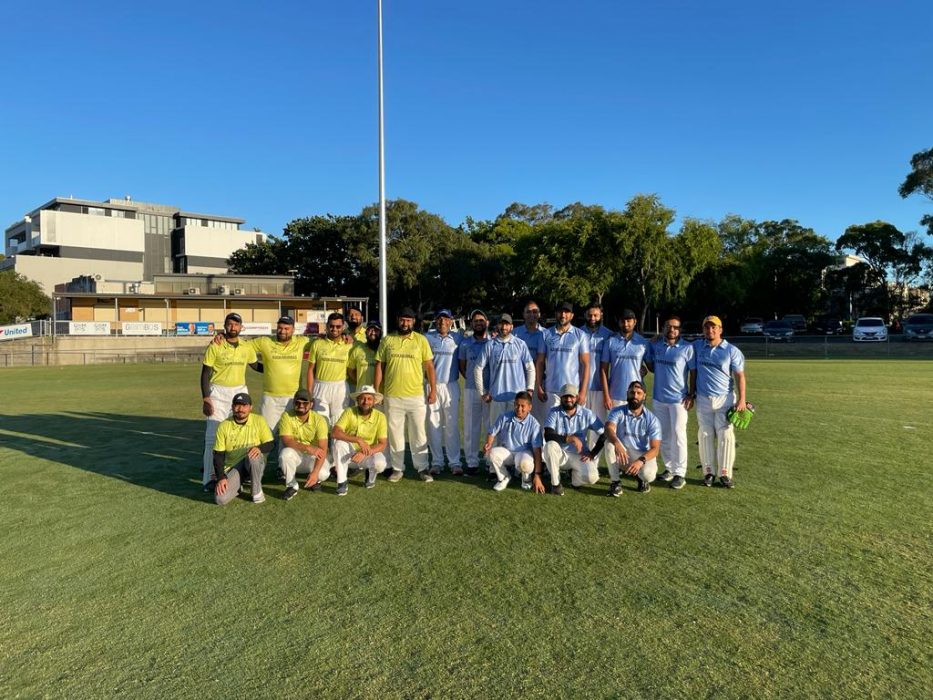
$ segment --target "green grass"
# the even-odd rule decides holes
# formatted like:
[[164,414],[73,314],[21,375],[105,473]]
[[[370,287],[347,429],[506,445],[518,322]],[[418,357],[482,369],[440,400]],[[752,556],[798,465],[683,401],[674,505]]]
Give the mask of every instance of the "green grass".
[[334,498],[333,484],[284,504],[281,485],[268,478],[266,503],[214,507],[199,491],[202,433],[195,366],[186,365],[15,369],[0,371],[0,470],[3,486],[0,551],[0,696],[5,697],[645,697],[927,697],[933,682],[931,426],[933,367],[929,362],[758,361],[749,363],[750,397],[760,408],[752,429],[740,435],[735,490],[703,489],[691,467],[688,487],[679,493],[659,485],[644,497],[628,481],[623,499],[605,498],[606,483],[558,499],[510,490],[496,495],[483,480],[442,479],[428,486],[410,478],[366,492],[357,476],[346,498]]

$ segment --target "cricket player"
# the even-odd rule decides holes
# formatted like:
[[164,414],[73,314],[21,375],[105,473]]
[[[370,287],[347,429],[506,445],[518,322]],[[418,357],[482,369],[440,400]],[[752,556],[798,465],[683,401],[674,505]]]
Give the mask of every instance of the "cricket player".
[[635,313],[630,309],[626,309],[619,315],[618,322],[620,331],[603,343],[601,354],[601,382],[603,389],[603,402],[607,411],[626,402],[628,386],[634,381],[641,381],[647,371],[646,358],[650,359],[649,350],[649,342],[635,330],[637,324]]
[[375,355],[382,340],[382,324],[376,320],[372,320],[367,324],[364,341],[356,341],[351,348],[348,356],[347,367],[348,384],[357,392],[364,385],[374,385],[375,379]]
[[366,330],[368,326],[363,325],[363,317],[362,312],[354,307],[348,309],[346,316],[346,324],[345,333],[355,341],[366,343]]
[[[513,332],[516,337],[524,341],[528,347],[532,358],[536,361],[537,356],[541,349],[545,328],[539,323],[541,314],[539,305],[534,300],[529,300],[523,310],[524,323],[515,328]],[[532,414],[542,426],[551,407],[548,403],[533,400]]]
[[[479,463],[479,441],[486,431],[489,419],[489,408],[478,391],[475,380],[474,368],[489,339],[488,332],[488,316],[479,308],[471,313],[472,336],[465,337],[459,346],[459,369],[464,378],[463,397],[463,423],[464,451],[467,475],[474,475],[478,473]],[[488,382],[488,371],[483,378]]]
[[576,403],[582,407],[587,405],[587,380],[589,376],[590,354],[587,334],[571,324],[574,314],[572,303],[564,302],[557,307],[556,314],[557,321],[555,326],[545,331],[536,357],[536,384],[538,400],[552,407],[559,405],[563,399],[558,393],[560,387],[571,384],[580,388]]
[[212,464],[215,478],[214,493],[217,505],[225,505],[238,495],[241,484],[247,480],[251,481],[251,501],[256,504],[264,502],[265,498],[262,488],[262,481],[267,455],[274,447],[274,438],[266,422],[260,415],[252,414],[252,400],[248,393],[241,392],[232,397],[232,416],[219,424],[212,450]]
[[[586,333],[588,340],[591,360],[589,366],[588,396],[587,405],[601,421],[605,422],[608,412],[605,404],[603,391],[600,361],[603,346],[607,339],[614,334],[603,325],[603,310],[602,305],[594,301],[587,306],[584,313],[585,324],[581,329]],[[590,448],[594,446],[598,436],[591,433],[587,441]],[[608,466],[610,460],[608,450],[603,452],[600,458]]]
[[[406,306],[397,315],[397,332],[390,334],[383,339],[376,354],[375,391],[383,393],[388,429],[389,458],[393,472],[387,479],[393,483],[401,480],[404,473],[404,457],[406,432],[414,465],[421,480],[427,483],[434,482],[429,470],[428,447],[425,427],[427,407],[436,401],[436,380],[434,371],[433,354],[426,338],[413,330],[416,318],[414,311]],[[425,399],[424,380],[427,376],[427,403]]]
[[255,351],[249,343],[240,341],[239,334],[242,327],[242,317],[236,313],[228,313],[224,321],[224,334],[221,343],[210,343],[206,350],[200,377],[200,384],[202,396],[202,413],[206,417],[202,481],[206,492],[215,490],[213,449],[219,425],[232,414],[232,401],[234,396],[247,391],[245,375],[247,365],[261,372]]
[[342,412],[346,401],[347,363],[352,344],[343,337],[344,319],[342,314],[335,312],[327,317],[325,337],[315,339],[310,345],[308,353],[307,388],[314,398],[315,403],[314,410],[324,416],[331,427]]
[[[560,482],[560,470],[567,470],[571,471],[571,484],[575,489],[585,484],[594,484],[600,479],[594,457],[602,448],[605,439],[602,421],[589,409],[578,404],[579,389],[576,385],[566,384],[558,390],[560,404],[550,410],[544,429],[544,442],[543,459],[548,469],[551,481],[551,494],[562,496],[564,492]],[[592,451],[585,448],[587,431],[592,431],[600,435]]]
[[[503,491],[510,481],[509,466],[514,466],[517,473],[521,475],[521,485],[523,490],[534,489],[536,493],[544,493],[544,487],[541,479],[543,438],[540,425],[531,414],[532,396],[529,391],[520,391],[514,396],[514,410],[499,415],[491,426],[483,448],[489,462],[497,478],[492,490]],[[497,437],[500,445],[494,446]]]
[[325,418],[312,410],[313,399],[307,389],[300,389],[293,395],[293,407],[282,415],[279,425],[279,434],[282,446],[280,451],[278,463],[283,472],[286,485],[283,499],[288,501],[295,497],[299,491],[299,486],[296,476],[297,472],[309,474],[305,487],[315,491],[320,490],[320,482],[325,480],[330,470],[327,460],[328,438],[328,428]]
[[659,480],[669,483],[672,488],[680,490],[684,486],[687,470],[687,433],[688,411],[693,405],[694,399],[689,390],[689,369],[694,357],[694,346],[681,340],[681,319],[674,315],[666,319],[662,336],[650,344],[650,365],[654,373],[653,393],[653,412],[660,421],[662,437],[661,450],[665,471],[658,476]]
[[662,431],[660,421],[644,405],[647,395],[644,383],[635,379],[628,388],[626,404],[615,407],[610,411],[606,424],[606,439],[614,446],[615,455],[609,466],[611,484],[607,496],[618,497],[622,495],[620,476],[620,470],[624,469],[626,474],[637,478],[639,493],[648,493],[657,473],[657,456],[661,448],[662,440]]
[[259,411],[275,435],[282,413],[292,407],[292,398],[299,387],[302,362],[310,344],[304,336],[294,336],[294,319],[289,316],[282,316],[277,321],[275,338],[261,337],[248,341],[254,349],[263,367],[263,394]]
[[[512,334],[513,322],[511,315],[504,312],[499,318],[497,336],[486,343],[474,366],[474,383],[483,401],[489,405],[489,423],[495,422],[499,416],[513,408],[516,394],[521,391],[533,392],[535,384],[535,370],[534,361],[526,344]],[[488,375],[488,385],[484,376]]]
[[691,364],[690,381],[690,394],[696,397],[699,449],[704,475],[704,486],[712,486],[718,472],[720,487],[734,488],[732,474],[735,457],[735,444],[734,427],[727,418],[728,411],[734,405],[737,411],[747,410],[746,393],[746,378],[744,370],[744,356],[740,350],[722,337],[722,322],[718,316],[710,315],[705,318],[703,324],[704,338],[694,342],[695,355]]
[[431,456],[431,474],[439,476],[445,463],[446,450],[446,463],[454,474],[462,474],[461,461],[460,419],[459,348],[462,338],[459,333],[452,332],[453,316],[449,309],[441,309],[435,314],[436,330],[425,334],[432,351],[437,389],[437,400],[428,406],[427,432]]
[[365,485],[367,489],[375,487],[377,474],[385,470],[387,466],[385,451],[388,442],[387,421],[385,415],[373,408],[383,401],[383,397],[373,386],[365,385],[351,395],[356,404],[343,412],[333,428],[334,448],[338,485],[336,495],[345,495],[348,489],[347,476],[350,463],[368,471]]

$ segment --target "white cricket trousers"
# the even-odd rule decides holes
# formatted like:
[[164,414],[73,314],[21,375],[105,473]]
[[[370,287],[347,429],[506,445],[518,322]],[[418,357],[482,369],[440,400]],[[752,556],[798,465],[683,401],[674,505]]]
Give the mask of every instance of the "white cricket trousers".
[[[356,451],[356,446],[345,441],[334,439],[334,457],[336,468],[338,484],[346,481],[351,460]],[[358,465],[361,469],[366,469],[368,473],[368,479],[372,482],[378,474],[385,470],[388,465],[383,451],[364,458]]]
[[699,450],[704,474],[717,474],[731,479],[735,457],[735,442],[734,427],[726,418],[727,411],[734,405],[734,395],[730,393],[712,397],[698,395],[696,400]]
[[551,486],[560,485],[560,470],[569,470],[571,474],[571,483],[575,488],[585,484],[595,484],[599,479],[598,469],[595,461],[591,460],[583,462],[578,454],[567,451],[566,446],[554,441],[547,441],[544,446],[543,458],[551,478]]
[[345,408],[346,396],[346,381],[335,382],[321,381],[315,381],[313,385],[314,411],[324,417],[331,429],[336,422]]
[[[658,469],[657,459],[653,458],[645,462],[639,470],[637,475],[640,480],[649,483],[655,481]],[[612,457],[609,467],[610,480],[614,482],[620,481],[620,475],[627,465],[621,465],[617,459],[615,453],[615,449],[613,445],[609,444],[607,448]],[[639,449],[633,444],[625,440],[622,441],[630,461],[638,459],[646,451]]]
[[[300,488],[295,474],[310,474],[317,458],[307,453],[299,452],[293,448],[283,447],[279,453],[278,463],[283,472],[286,487]],[[325,482],[330,472],[331,466],[326,456],[320,471],[319,482]]]
[[477,468],[479,464],[479,448],[480,438],[485,439],[489,424],[489,405],[482,401],[481,394],[475,389],[463,388],[463,416],[464,450],[467,468]]
[[202,483],[205,485],[214,479],[213,456],[213,450],[217,431],[221,422],[232,415],[232,399],[238,393],[247,392],[247,387],[243,385],[236,387],[229,387],[210,384],[210,396],[213,407],[213,414],[205,420],[205,433]]
[[293,408],[293,396],[275,396],[267,394],[263,394],[260,408],[260,412],[272,432],[277,437],[278,424],[284,412]]
[[508,472],[506,467],[514,465],[522,475],[526,475],[531,474],[534,470],[534,458],[531,452],[525,451],[511,451],[507,448],[502,446],[497,446],[490,449],[488,456],[490,465],[500,481],[508,477]]
[[688,413],[687,409],[682,402],[670,403],[653,401],[653,411],[660,421],[662,433],[661,454],[665,467],[675,476],[686,477],[688,454],[687,435]]
[[422,395],[411,397],[385,397],[384,402],[388,430],[389,460],[393,470],[404,471],[404,457],[406,433],[416,471],[423,471],[428,468],[428,448],[425,427],[427,408],[426,400]]
[[[431,462],[436,468],[444,465],[444,450],[446,449],[447,461],[450,466],[459,468],[461,445],[459,425],[460,403],[460,389],[458,382],[438,383],[436,387],[436,403],[427,405],[427,433],[431,455]],[[424,391],[429,391],[427,386]]]

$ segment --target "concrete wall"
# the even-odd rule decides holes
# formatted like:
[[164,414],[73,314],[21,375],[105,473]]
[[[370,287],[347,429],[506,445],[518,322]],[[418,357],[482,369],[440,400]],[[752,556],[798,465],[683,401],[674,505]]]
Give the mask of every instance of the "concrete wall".
[[[256,242],[257,231],[227,230],[200,226],[186,225],[184,229],[184,249],[180,252],[187,256],[193,256],[224,259],[228,258],[232,252],[244,247],[248,243]],[[189,270],[189,272],[200,272],[203,270]]]
[[46,210],[41,213],[41,231],[40,236],[42,244],[144,253],[144,230],[143,221],[138,219],[128,219]]
[[50,294],[55,290],[55,285],[69,282],[76,277],[83,275],[101,275],[101,279],[122,280],[138,280],[143,278],[143,262],[133,262],[64,258],[43,257],[28,255],[18,255],[14,258],[16,271],[29,279],[39,283],[46,294]]

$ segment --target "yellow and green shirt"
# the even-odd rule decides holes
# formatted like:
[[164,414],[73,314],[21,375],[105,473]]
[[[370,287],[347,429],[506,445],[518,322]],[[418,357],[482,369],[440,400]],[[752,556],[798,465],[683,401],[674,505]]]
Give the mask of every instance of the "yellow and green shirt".
[[406,336],[400,336],[395,332],[382,339],[375,359],[383,364],[383,380],[381,391],[387,397],[406,397],[423,396],[424,361],[433,360],[433,354],[426,338],[421,333],[413,332]]
[[289,342],[284,344],[271,337],[261,337],[249,341],[263,362],[263,383],[264,393],[273,396],[293,396],[299,387],[302,364],[304,354],[309,344],[307,338],[300,336],[294,336]]
[[358,328],[354,335],[354,339],[361,342],[365,343],[367,339],[366,334],[366,324],[362,323]]
[[211,343],[207,349],[202,363],[212,369],[210,383],[233,388],[246,384],[246,369],[248,365],[257,361],[257,356],[251,342],[242,341],[236,344],[232,344],[225,340],[219,344]]
[[304,444],[316,445],[322,440],[328,440],[328,425],[325,419],[320,414],[310,411],[307,415],[307,421],[303,422],[293,411],[287,411],[282,416],[279,425],[279,436],[292,436],[297,441]]
[[375,371],[376,353],[364,342],[355,342],[351,348],[348,358],[347,369],[353,369],[356,373],[356,388],[357,392],[362,385],[373,385],[375,378]]
[[346,372],[348,357],[352,344],[345,342],[342,336],[335,341],[325,338],[319,338],[313,341],[310,345],[308,356],[308,362],[314,364],[314,379],[318,381],[337,382],[346,380]]
[[251,413],[244,424],[238,424],[232,417],[223,421],[218,428],[213,449],[218,452],[224,452],[224,469],[225,473],[246,457],[250,448],[259,446],[274,439],[272,434],[266,422],[260,414]]
[[[375,446],[380,440],[387,438],[387,421],[385,415],[379,410],[372,410],[369,416],[363,417],[356,406],[344,410],[335,424],[348,434],[362,439],[371,446]],[[355,444],[351,443],[355,452],[359,448]]]

